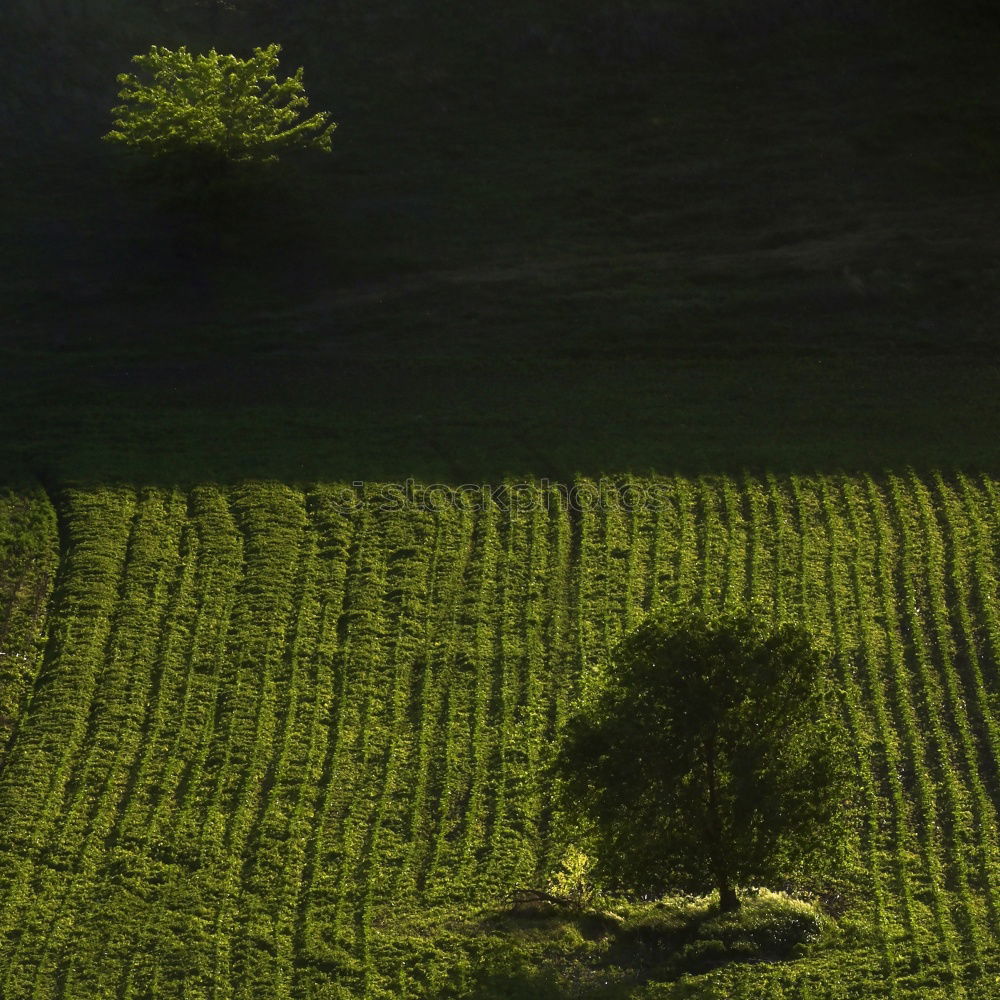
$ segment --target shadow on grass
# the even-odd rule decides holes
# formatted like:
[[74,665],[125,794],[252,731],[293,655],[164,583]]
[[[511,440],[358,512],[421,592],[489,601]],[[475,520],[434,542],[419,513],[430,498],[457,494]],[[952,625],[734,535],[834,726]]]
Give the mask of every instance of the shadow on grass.
[[[736,273],[738,255],[717,266],[707,243],[702,256],[653,251],[609,273],[584,243],[530,264],[505,259],[506,251],[460,263],[449,258],[448,219],[426,218],[420,200],[356,195],[338,228],[302,219],[314,176],[282,222],[283,202],[268,206],[261,226],[253,214],[217,231],[192,214],[171,216],[148,209],[141,227],[70,282],[71,261],[52,273],[46,294],[11,312],[0,337],[0,484],[33,479],[60,484],[120,481],[167,485],[266,479],[286,481],[498,482],[506,476],[560,480],[605,473],[873,472],[906,466],[1000,473],[1000,441],[995,434],[1000,365],[957,311],[948,325],[915,335],[913,303],[844,292],[841,276],[815,278],[808,263],[771,273]],[[707,291],[692,282],[696,270],[722,266]],[[840,294],[836,310],[823,305],[825,292]],[[86,262],[90,245],[83,238],[75,255]],[[421,262],[419,246],[437,248]]]
[[[294,169],[282,195],[260,197],[220,228],[158,210],[124,192],[114,169],[94,152],[98,131],[0,172],[11,198],[0,284],[0,481],[192,483],[242,480],[496,482],[506,475],[567,480],[577,473],[871,472],[907,466],[1000,473],[1000,442],[995,431],[1000,382],[993,335],[1000,285],[989,196],[995,184],[992,63],[963,59],[919,32],[907,64],[892,68],[863,25],[832,51],[824,24],[806,37],[767,33],[767,53],[752,47],[729,65],[707,41],[676,65],[641,59],[607,66],[512,13],[508,24],[537,38],[514,59],[479,60],[459,34],[439,36],[412,5],[402,23],[431,34],[449,71],[432,71],[384,7],[379,9],[410,60],[371,60],[373,40],[345,43],[345,62],[307,59],[317,102],[341,120],[331,157]],[[982,121],[955,116],[981,93]],[[319,51],[328,33],[309,23]]]
[[479,931],[507,942],[502,961],[481,970],[470,995],[485,998],[525,996],[556,1000],[564,997],[623,998],[647,982],[673,982],[684,976],[700,976],[725,966],[780,962],[803,955],[831,926],[812,905],[765,891],[747,897],[740,912],[720,915],[717,904],[709,899],[680,898],[624,908],[625,917],[595,912],[575,913],[544,905],[530,913],[505,912],[490,915],[481,921]]

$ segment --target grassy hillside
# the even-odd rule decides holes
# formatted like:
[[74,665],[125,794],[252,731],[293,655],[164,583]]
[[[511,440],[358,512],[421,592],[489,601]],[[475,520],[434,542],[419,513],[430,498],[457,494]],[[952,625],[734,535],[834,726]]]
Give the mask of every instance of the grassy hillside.
[[[784,0],[514,0],[499,7],[404,0],[234,0],[232,11],[187,0],[9,0],[0,6],[4,207],[0,224],[0,989],[3,1000],[344,1000],[348,998],[990,998],[1000,994],[1000,858],[997,853],[1000,757],[1000,451],[996,432],[1000,111],[996,8],[981,2]],[[567,846],[544,776],[560,727],[627,627],[658,601],[737,606],[753,599],[804,621],[835,651],[844,718],[855,741],[866,810],[840,884],[784,886],[827,909],[819,938],[788,956],[790,908],[759,895],[745,927],[720,927],[704,900],[577,917],[510,913],[510,889],[546,878]],[[340,122],[329,159],[291,159],[274,189],[234,204],[181,209],[132,181],[119,152],[101,143],[120,72],[152,43],[240,52],[277,40],[289,73],[302,63],[311,104]],[[516,497],[424,505],[378,482],[502,482]],[[583,499],[569,510],[554,482],[577,483]],[[785,906],[777,926],[754,924],[770,906]]]
[[[601,3],[483,6],[343,2],[214,15],[178,1],[174,11],[84,3],[71,21],[10,18],[2,43],[14,82],[3,112],[16,142],[0,167],[6,191],[0,281],[0,472],[63,482],[350,481],[355,479],[496,480],[505,473],[557,477],[620,471],[875,470],[913,463],[997,472],[995,318],[1000,301],[995,190],[1000,151],[994,33],[958,6],[897,2],[873,14],[848,3]],[[127,185],[116,151],[101,144],[120,71],[152,42],[239,50],[278,39],[288,71],[303,63],[311,103],[340,122],[331,158],[289,163],[286,185],[225,219],[165,209],[150,192]]]
[[[0,970],[4,998],[357,997],[991,997],[997,991],[1000,878],[997,833],[1000,482],[908,474],[875,480],[858,476],[579,480],[572,513],[559,487],[517,489],[481,503],[419,495],[401,502],[391,487],[198,487],[189,491],[119,488],[66,492],[58,502],[66,555],[47,630],[46,656],[0,774]],[[612,926],[504,917],[502,899],[514,886],[540,882],[564,848],[547,792],[544,770],[567,712],[607,666],[609,650],[628,625],[658,601],[737,607],[752,599],[804,621],[835,651],[842,711],[855,743],[865,806],[850,868],[837,886],[807,886],[838,913],[837,933],[786,963],[710,965],[677,980],[662,949],[631,947]]]

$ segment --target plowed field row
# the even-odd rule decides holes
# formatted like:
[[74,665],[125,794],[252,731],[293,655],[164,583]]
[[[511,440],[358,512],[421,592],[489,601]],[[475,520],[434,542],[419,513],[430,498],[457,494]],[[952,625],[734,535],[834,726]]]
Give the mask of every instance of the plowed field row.
[[570,497],[560,486],[510,486],[506,493],[403,496],[380,487],[292,489],[279,485],[67,492],[57,502],[62,551],[56,586],[56,514],[45,495],[0,497],[0,709],[6,733],[0,781],[0,993],[7,1000],[122,1000],[462,996],[472,980],[458,933],[451,953],[407,930],[427,911],[465,913],[545,875],[563,848],[544,773],[566,718],[606,672],[615,643],[652,605],[692,602],[710,610],[754,605],[805,622],[833,653],[843,717],[855,743],[865,810],[852,852],[859,892],[842,950],[782,966],[730,966],[706,980],[719,997],[995,997],[1000,926],[1000,484],[984,479],[906,474],[883,477],[639,478],[577,482]]

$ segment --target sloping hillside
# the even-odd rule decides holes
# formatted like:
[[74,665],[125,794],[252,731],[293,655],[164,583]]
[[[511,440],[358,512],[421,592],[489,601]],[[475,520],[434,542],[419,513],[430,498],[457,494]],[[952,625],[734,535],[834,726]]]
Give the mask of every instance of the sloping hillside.
[[[996,614],[1000,488],[995,479],[814,477],[614,479],[480,495],[325,486],[302,492],[275,485],[68,492],[59,503],[66,547],[61,582],[49,621],[45,662],[0,773],[0,978],[4,998],[354,997],[644,996],[917,998],[997,995],[1000,863],[997,853],[1000,618]],[[657,986],[656,951],[637,964],[611,969],[615,935],[606,927],[589,940],[490,921],[512,888],[544,878],[565,848],[547,793],[545,767],[568,711],[604,668],[622,630],[660,600],[730,608],[752,600],[805,622],[834,651],[843,715],[855,742],[865,812],[849,870],[838,885],[798,885],[840,902],[841,935],[833,944],[777,965],[735,965]]]
[[[342,2],[216,13],[179,3],[173,11],[132,6],[109,24],[93,3],[76,19],[7,16],[14,29],[0,33],[14,81],[4,106],[18,106],[16,141],[0,167],[7,189],[0,283],[0,468],[59,481],[204,482],[256,477],[327,481],[416,477],[453,481],[620,471],[858,470],[926,463],[996,472],[995,402],[1000,384],[994,340],[1000,289],[996,247],[1000,104],[993,37],[958,8],[902,2],[872,15],[846,4],[515,4],[499,9],[450,5]],[[226,218],[164,208],[149,189],[130,184],[118,151],[101,143],[120,72],[152,42],[238,50],[280,40],[287,71],[303,64],[309,98],[339,122],[332,156],[287,162],[286,183]]]

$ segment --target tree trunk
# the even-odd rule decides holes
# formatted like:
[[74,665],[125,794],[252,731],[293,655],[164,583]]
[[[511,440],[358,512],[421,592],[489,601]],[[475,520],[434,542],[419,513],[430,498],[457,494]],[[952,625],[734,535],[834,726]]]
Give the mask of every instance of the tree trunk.
[[734,888],[730,884],[728,878],[724,875],[719,875],[718,884],[720,896],[720,912],[726,913],[735,911],[739,909],[741,905]]
[[[717,866],[725,865],[722,838],[722,819],[718,800],[715,761],[715,743],[713,737],[704,746],[707,773],[708,811],[708,834],[712,849],[712,863]],[[717,883],[720,895],[720,912],[732,912],[739,909],[740,903],[726,873],[720,866],[717,870]]]

